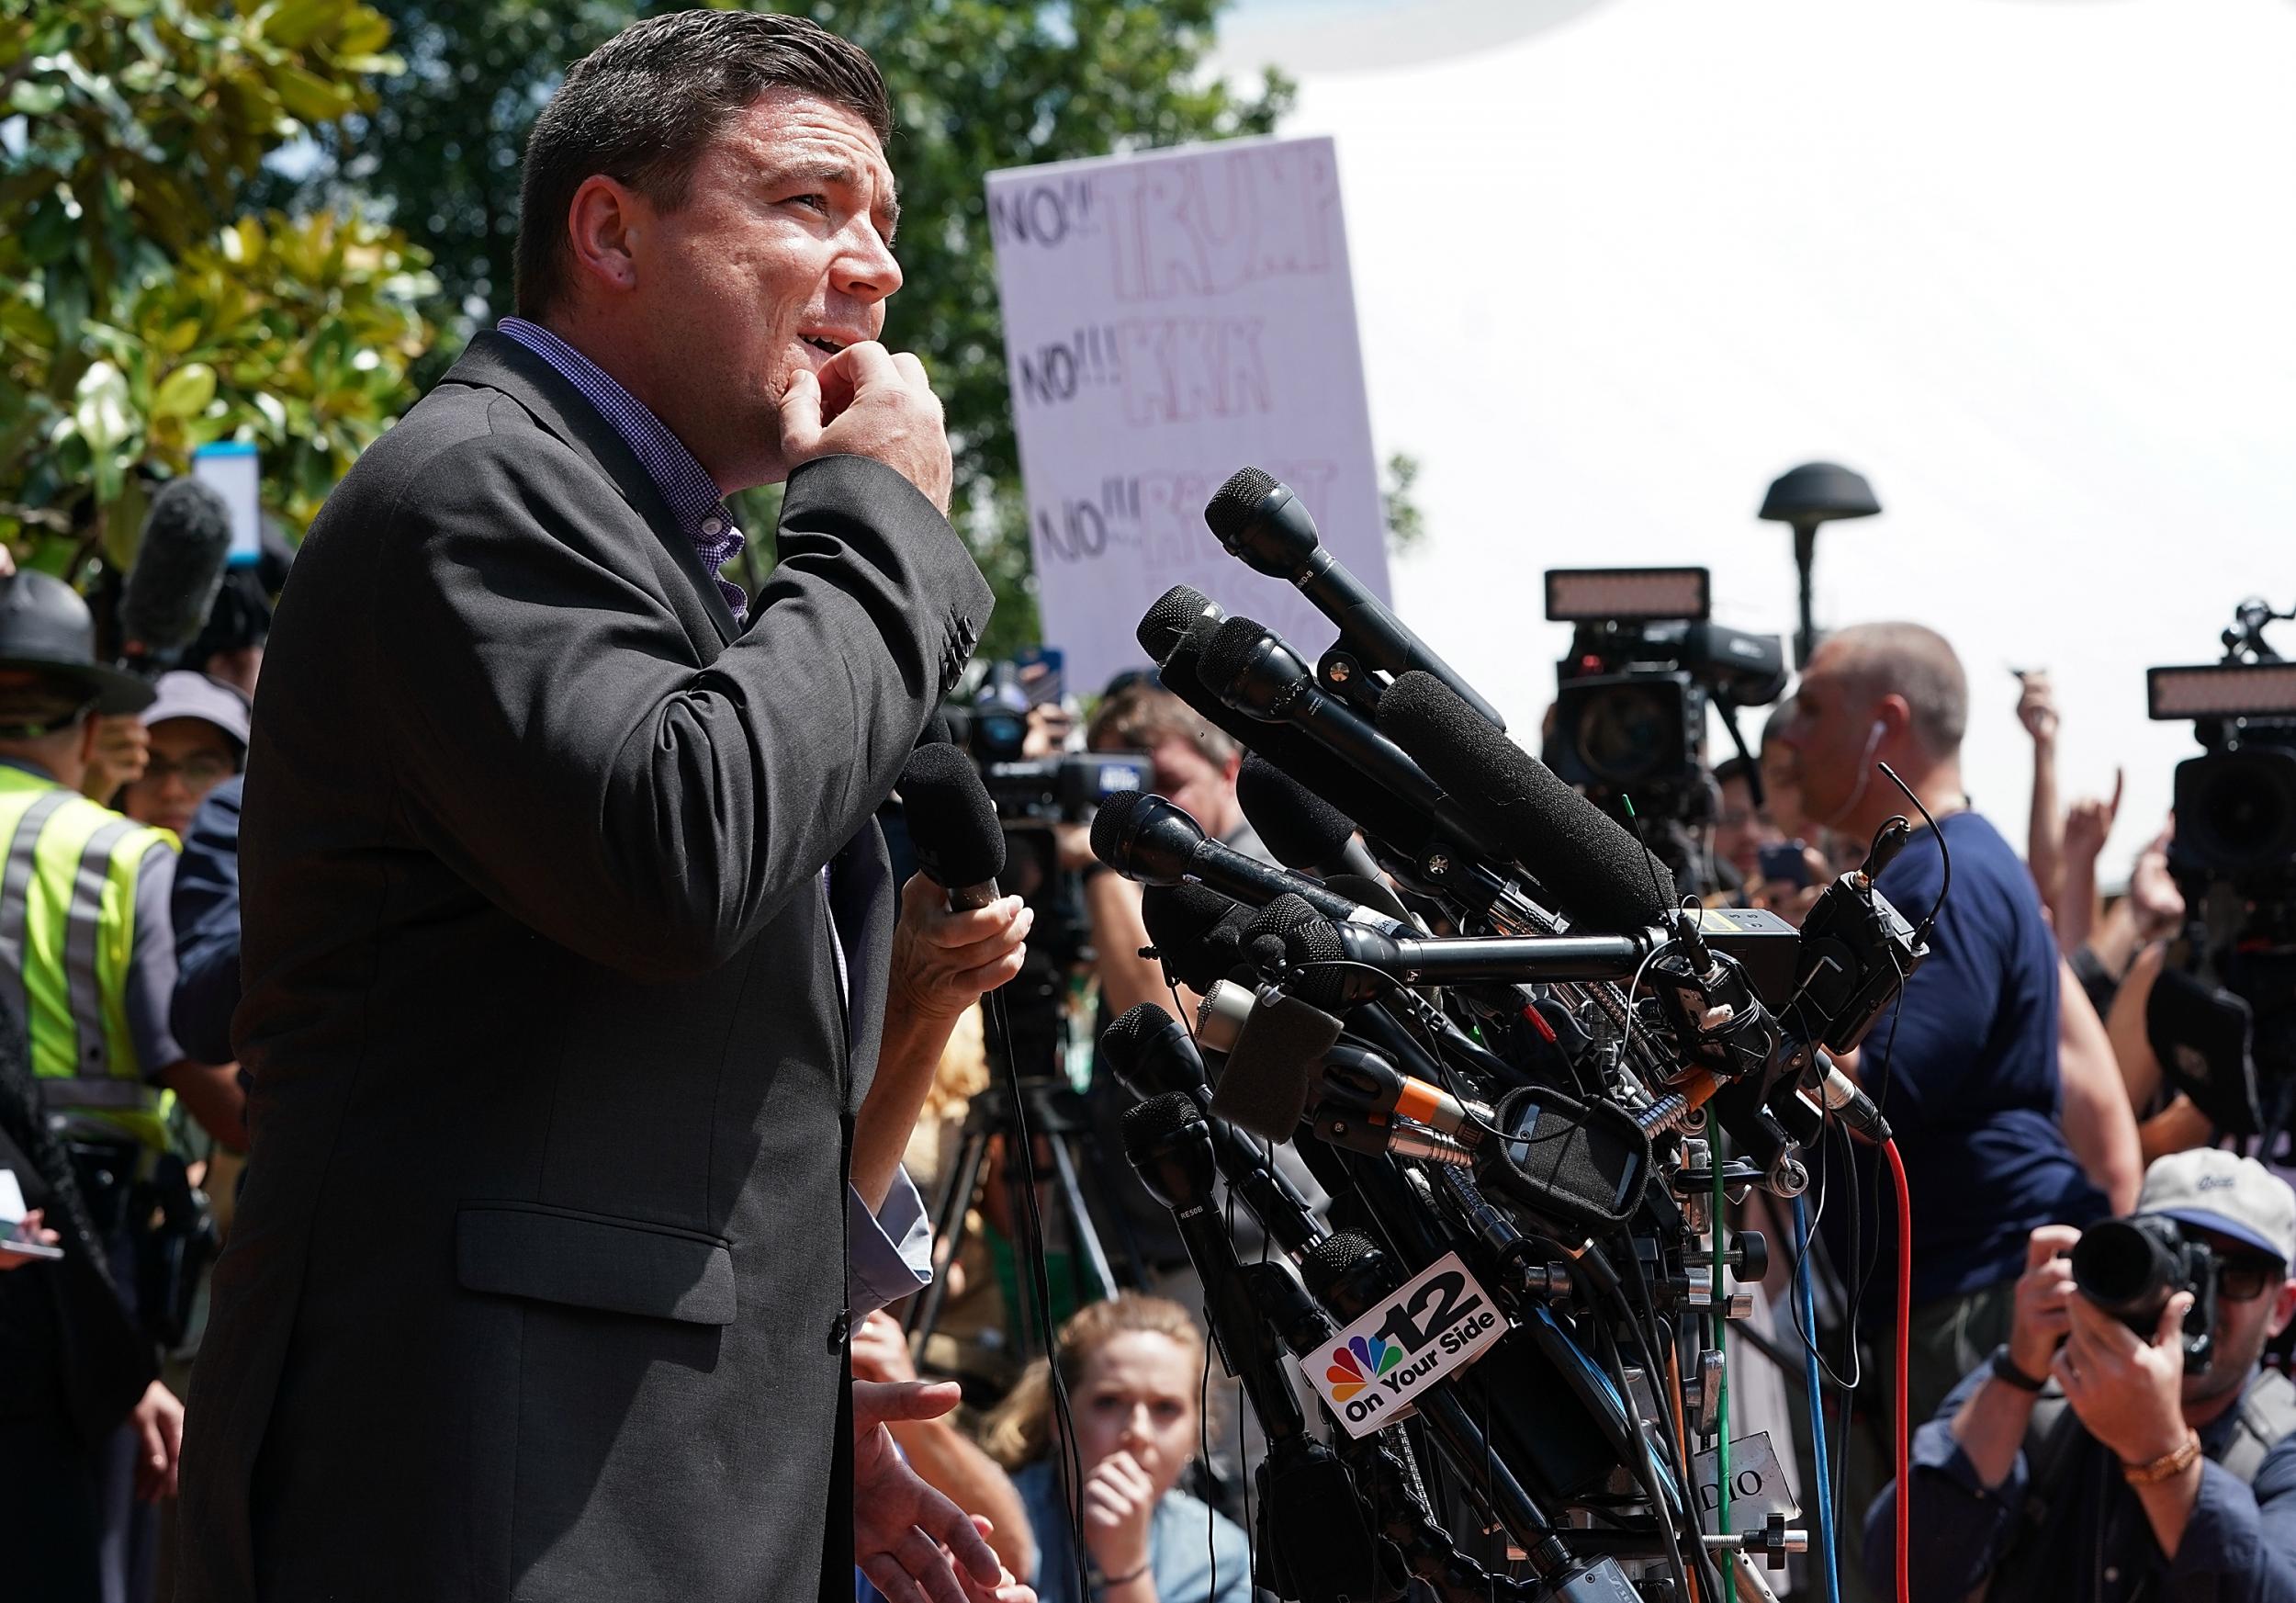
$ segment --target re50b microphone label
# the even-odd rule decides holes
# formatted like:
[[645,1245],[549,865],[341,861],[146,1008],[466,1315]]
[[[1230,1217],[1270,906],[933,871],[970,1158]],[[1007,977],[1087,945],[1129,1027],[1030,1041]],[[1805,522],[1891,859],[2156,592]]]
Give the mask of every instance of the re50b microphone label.
[[1507,1322],[1456,1253],[1447,1254],[1379,1306],[1341,1331],[1333,1344],[1296,1361],[1351,1435],[1361,1437],[1406,1415],[1414,1397],[1474,1360],[1507,1330]]

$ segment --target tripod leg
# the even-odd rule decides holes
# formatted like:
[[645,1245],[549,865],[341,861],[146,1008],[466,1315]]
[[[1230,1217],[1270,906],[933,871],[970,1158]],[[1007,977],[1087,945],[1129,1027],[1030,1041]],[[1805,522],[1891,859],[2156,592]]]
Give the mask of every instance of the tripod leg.
[[913,1358],[921,1355],[923,1344],[934,1331],[947,1293],[948,1274],[962,1247],[968,1214],[989,1138],[986,1128],[971,1128],[965,1132],[957,1162],[934,1214],[935,1274],[931,1282],[911,1306],[906,1325]]
[[1072,1148],[1076,1137],[1068,1132],[1052,1136],[1050,1142],[1061,1191],[1072,1222],[1072,1247],[1088,1264],[1104,1297],[1113,1297],[1118,1289],[1084,1197]]

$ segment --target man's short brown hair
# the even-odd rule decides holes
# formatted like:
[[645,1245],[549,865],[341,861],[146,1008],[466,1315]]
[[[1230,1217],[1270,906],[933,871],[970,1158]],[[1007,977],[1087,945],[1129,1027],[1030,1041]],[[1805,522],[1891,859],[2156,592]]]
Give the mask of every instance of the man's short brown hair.
[[1086,744],[1094,750],[1150,751],[1168,739],[1189,740],[1215,767],[1223,767],[1238,753],[1238,745],[1226,732],[1207,722],[1176,694],[1153,683],[1135,682],[1108,696],[1094,714],[1086,731]]
[[633,24],[575,64],[535,125],[524,153],[515,265],[515,306],[520,315],[535,320],[549,312],[568,288],[572,265],[565,231],[571,199],[594,174],[613,177],[668,211],[682,206],[703,150],[729,119],[771,88],[799,90],[859,115],[884,143],[893,136],[893,115],[884,83],[867,52],[805,18],[773,14],[702,9],[677,12]]

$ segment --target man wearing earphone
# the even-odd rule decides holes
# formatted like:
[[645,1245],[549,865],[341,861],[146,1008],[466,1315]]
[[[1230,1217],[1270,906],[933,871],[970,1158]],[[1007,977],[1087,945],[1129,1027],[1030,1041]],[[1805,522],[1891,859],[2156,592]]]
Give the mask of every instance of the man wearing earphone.
[[[2043,1224],[2088,1225],[2110,1212],[2062,1134],[2058,1050],[2058,959],[2032,878],[2012,846],[1968,804],[1958,755],[1969,706],[1964,671],[1947,640],[1918,624],[1883,623],[1847,628],[1827,638],[1805,670],[1783,739],[1792,757],[1809,818],[1864,841],[1900,812],[1916,825],[1911,841],[1877,879],[1883,896],[1918,924],[1944,894],[1925,964],[1906,982],[1901,1009],[1867,1037],[1860,1074],[1895,1128],[1914,1202],[1909,1388],[1911,1418],[1926,1419],[1954,1384],[2006,1338],[2028,1236]],[[1895,1208],[1886,1181],[1863,1216],[1855,1266],[1849,1257],[1849,1206],[1827,1207],[1822,1217],[1838,1266],[1850,1274],[1881,1253],[1860,1305],[1861,1322],[1882,1351],[1895,1319]],[[1936,827],[1879,768],[1885,762],[1919,797]],[[1872,1174],[1869,1151],[1860,1155],[1861,1180]]]

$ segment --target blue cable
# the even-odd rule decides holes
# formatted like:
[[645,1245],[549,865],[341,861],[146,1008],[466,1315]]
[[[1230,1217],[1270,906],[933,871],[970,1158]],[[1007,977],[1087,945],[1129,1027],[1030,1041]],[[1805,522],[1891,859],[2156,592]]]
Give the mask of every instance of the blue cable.
[[1818,1559],[1824,1575],[1828,1603],[1840,1603],[1837,1568],[1831,1482],[1825,1439],[1825,1416],[1818,1360],[1815,1349],[1817,1327],[1810,1267],[1806,1212],[1803,1197],[1797,1194],[1792,1202],[1796,1259],[1795,1286],[1804,1334],[1806,1380],[1810,1411],[1817,1493]]

